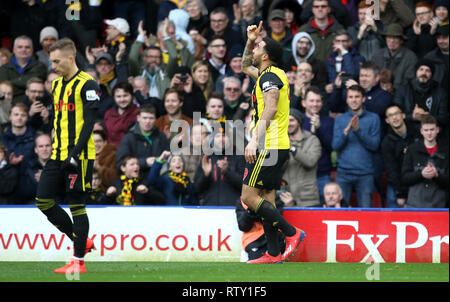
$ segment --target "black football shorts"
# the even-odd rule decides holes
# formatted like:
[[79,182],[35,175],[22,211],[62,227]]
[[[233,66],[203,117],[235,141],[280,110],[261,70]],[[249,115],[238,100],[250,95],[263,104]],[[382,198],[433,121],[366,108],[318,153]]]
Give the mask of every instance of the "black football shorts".
[[61,198],[71,193],[81,193],[90,192],[92,188],[92,179],[94,160],[78,160],[78,167],[74,169],[65,168],[62,161],[49,159],[42,172],[38,185],[36,198],[41,199],[48,199]]
[[283,167],[289,156],[289,150],[269,149],[257,150],[257,161],[251,164],[246,161],[243,178],[243,184],[256,188],[271,190],[278,190],[280,187],[283,174]]

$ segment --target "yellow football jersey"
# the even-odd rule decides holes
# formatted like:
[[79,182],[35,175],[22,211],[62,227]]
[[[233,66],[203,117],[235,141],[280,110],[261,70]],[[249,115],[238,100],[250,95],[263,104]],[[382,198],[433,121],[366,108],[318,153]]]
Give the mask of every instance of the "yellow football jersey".
[[252,99],[254,111],[250,127],[251,131],[251,135],[253,135],[260,121],[261,116],[264,109],[264,104],[263,93],[273,89],[279,89],[280,94],[277,106],[277,111],[269,126],[266,130],[265,137],[265,149],[290,149],[290,143],[288,133],[289,118],[290,98],[289,100],[290,91],[288,79],[284,71],[278,67],[270,66],[260,73],[252,92]]

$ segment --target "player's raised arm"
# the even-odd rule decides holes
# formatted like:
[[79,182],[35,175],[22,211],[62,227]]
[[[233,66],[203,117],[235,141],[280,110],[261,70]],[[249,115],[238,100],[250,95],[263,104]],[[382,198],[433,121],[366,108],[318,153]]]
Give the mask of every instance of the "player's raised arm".
[[247,27],[247,35],[248,39],[244,50],[242,64],[242,69],[244,73],[250,76],[254,79],[258,79],[258,70],[253,64],[253,50],[255,47],[255,42],[258,37],[260,32],[262,28],[263,21],[260,21],[259,26],[251,25]]

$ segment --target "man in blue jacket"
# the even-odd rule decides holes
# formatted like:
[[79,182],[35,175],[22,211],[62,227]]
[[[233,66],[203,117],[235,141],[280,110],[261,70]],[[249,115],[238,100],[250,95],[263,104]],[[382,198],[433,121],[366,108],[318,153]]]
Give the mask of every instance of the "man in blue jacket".
[[[379,80],[380,67],[370,60],[360,65],[359,82],[353,80],[349,80],[345,83],[339,83],[340,85],[335,87],[329,98],[329,104],[331,112],[337,112],[341,113],[345,112],[347,107],[346,100],[347,87],[359,84],[365,91],[365,108],[369,111],[378,114],[379,118],[384,121],[386,109],[392,104],[393,98],[391,94],[381,88]],[[382,125],[382,133],[384,133],[387,128],[387,124]],[[341,80],[341,76],[339,76]]]
[[371,207],[372,199],[372,194],[374,190],[374,182],[375,164],[372,153],[378,150],[380,142],[380,120],[377,114],[367,111],[363,106],[365,100],[364,89],[356,84],[347,89],[347,99],[348,111],[336,117],[333,134],[332,148],[338,152],[337,164],[337,173],[336,182],[341,186],[345,201],[349,201],[353,188],[356,190],[359,207]]
[[[12,106],[10,115],[11,125],[7,129],[0,137],[0,142],[6,146],[8,153],[9,163],[18,167],[20,176],[25,174],[26,164],[32,160],[35,156],[34,151],[34,142],[36,134],[34,129],[28,125],[28,108],[24,103],[18,102]],[[18,200],[18,198],[14,197],[16,203],[18,204],[27,202],[25,200]],[[15,196],[18,194],[15,191]]]
[[348,74],[351,74],[354,79],[358,78],[361,63],[365,62],[365,58],[359,54],[356,48],[351,47],[352,41],[350,36],[346,30],[342,29],[336,32],[333,42],[333,50],[328,58],[325,63],[328,75],[329,83],[334,83],[336,77],[340,72],[344,72]]

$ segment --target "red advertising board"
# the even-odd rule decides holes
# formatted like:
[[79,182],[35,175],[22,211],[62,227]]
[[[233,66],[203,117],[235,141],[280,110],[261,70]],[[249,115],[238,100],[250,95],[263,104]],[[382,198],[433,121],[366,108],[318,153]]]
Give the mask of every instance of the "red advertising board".
[[284,215],[287,220],[296,226],[303,229],[306,233],[306,237],[292,261],[313,262],[364,262],[417,263],[449,263],[449,210],[360,210],[356,209],[340,210],[326,209],[322,210],[316,209],[292,209],[284,211]]

